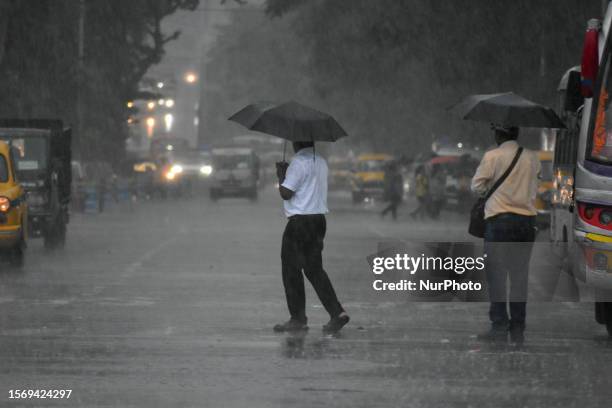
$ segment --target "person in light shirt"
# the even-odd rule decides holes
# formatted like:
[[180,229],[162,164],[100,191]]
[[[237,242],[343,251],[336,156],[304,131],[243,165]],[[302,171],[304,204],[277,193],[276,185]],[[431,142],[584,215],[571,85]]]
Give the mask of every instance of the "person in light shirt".
[[[535,228],[537,181],[540,171],[540,162],[535,152],[524,148],[514,168],[485,204],[485,234],[486,272],[489,291],[491,329],[478,337],[482,340],[494,341],[507,339],[508,332],[513,343],[522,344],[524,338],[529,260],[535,237]],[[497,127],[495,131],[495,140],[498,147],[486,152],[471,182],[471,190],[479,195],[484,196],[511,164],[520,147],[517,141],[519,128],[513,127],[509,128]],[[510,291],[508,300],[506,284],[509,277]],[[508,302],[510,315],[508,317]]]
[[322,257],[323,243],[326,231],[327,195],[327,186],[328,168],[325,159],[314,152],[314,142],[293,142],[295,154],[288,166],[285,162],[277,163],[277,172],[280,196],[284,201],[284,210],[288,220],[283,236],[281,255],[283,281],[290,318],[287,322],[274,326],[275,332],[286,332],[307,330],[307,318],[305,310],[304,275],[306,276],[314,288],[321,302],[330,316],[329,322],[322,327],[325,332],[333,333],[338,331],[349,322],[349,317],[338,300],[330,280],[322,265]]

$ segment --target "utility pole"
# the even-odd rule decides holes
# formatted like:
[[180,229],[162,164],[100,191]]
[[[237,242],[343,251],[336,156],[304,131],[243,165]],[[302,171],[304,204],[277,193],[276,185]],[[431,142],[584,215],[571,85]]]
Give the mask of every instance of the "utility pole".
[[83,109],[83,91],[85,75],[84,64],[85,23],[85,15],[86,11],[85,4],[85,0],[79,0],[78,34],[78,57],[76,107],[77,123],[76,130],[76,134],[74,138],[74,144],[78,153],[82,154],[81,149],[83,145],[83,124],[84,120]]

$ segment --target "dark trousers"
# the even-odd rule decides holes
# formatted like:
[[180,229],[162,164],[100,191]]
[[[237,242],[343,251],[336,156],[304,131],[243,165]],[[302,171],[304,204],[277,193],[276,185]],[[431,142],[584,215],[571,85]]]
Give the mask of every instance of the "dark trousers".
[[389,212],[391,212],[393,220],[397,218],[397,209],[401,201],[400,199],[392,198],[389,202],[388,206],[383,209],[381,213],[383,217],[384,216]]
[[[499,327],[506,326],[510,323],[513,327],[525,328],[529,262],[535,236],[535,217],[526,216],[510,213],[506,213],[487,219],[485,233],[486,273],[491,304],[489,314],[492,324]],[[507,287],[508,277],[510,282],[510,291],[508,300]],[[509,302],[510,321],[508,317],[507,306]]]
[[283,234],[281,255],[282,265],[282,274],[288,308],[292,319],[307,321],[305,311],[304,273],[314,288],[321,302],[331,317],[336,317],[343,311],[329,278],[322,265],[322,254],[324,237],[326,232],[326,219],[321,213],[314,215],[298,215],[290,217]]

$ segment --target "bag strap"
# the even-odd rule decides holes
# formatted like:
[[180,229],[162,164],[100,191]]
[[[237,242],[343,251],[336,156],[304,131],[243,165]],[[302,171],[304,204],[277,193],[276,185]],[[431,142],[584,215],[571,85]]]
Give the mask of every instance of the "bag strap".
[[507,169],[502,175],[495,183],[487,193],[484,200],[488,200],[496,190],[507,178],[514,168],[523,150],[523,147],[519,147],[510,165]]

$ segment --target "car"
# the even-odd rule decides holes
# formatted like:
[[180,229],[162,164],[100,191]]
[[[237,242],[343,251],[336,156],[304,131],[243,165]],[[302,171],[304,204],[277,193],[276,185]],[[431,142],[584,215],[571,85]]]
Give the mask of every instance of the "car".
[[0,141],[0,249],[3,255],[7,255],[12,265],[19,267],[23,265],[24,257],[24,251],[26,246],[28,210],[24,188],[18,183],[13,152],[7,143]]
[[259,160],[252,148],[230,147],[226,148],[218,148],[212,149],[212,172],[209,191],[210,199],[215,201],[223,197],[246,197],[253,201],[257,199],[258,193],[259,169]]
[[353,172],[353,176],[351,181],[352,201],[356,204],[362,202],[366,199],[382,199],[384,196],[384,182],[386,165],[394,159],[391,155],[379,153],[370,153],[358,155]]

